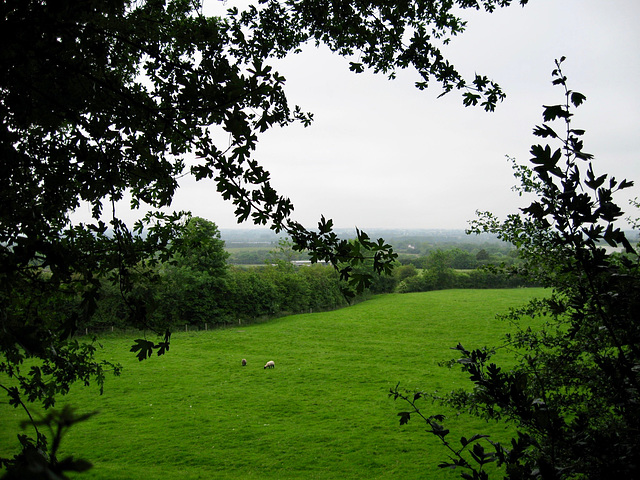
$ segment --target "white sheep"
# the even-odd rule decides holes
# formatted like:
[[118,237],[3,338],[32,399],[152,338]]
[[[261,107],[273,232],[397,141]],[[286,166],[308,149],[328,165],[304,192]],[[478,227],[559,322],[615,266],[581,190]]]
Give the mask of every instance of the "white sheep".
[[274,361],[269,361],[265,364],[264,369],[269,368],[274,368],[275,366],[275,365]]
[[242,359],[242,366],[246,366],[247,362],[246,359]]

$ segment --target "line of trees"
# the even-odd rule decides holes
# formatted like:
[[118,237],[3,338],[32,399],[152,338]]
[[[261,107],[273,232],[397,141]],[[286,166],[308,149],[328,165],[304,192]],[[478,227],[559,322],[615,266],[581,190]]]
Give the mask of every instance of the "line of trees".
[[[434,251],[418,260],[424,268],[418,269],[411,263],[396,266],[392,275],[376,275],[368,289],[360,294],[351,290],[333,267],[322,264],[298,266],[292,262],[305,256],[295,251],[289,239],[280,239],[278,246],[262,258],[262,265],[247,268],[228,264],[230,257],[216,225],[211,221],[195,216],[186,223],[182,235],[175,240],[176,251],[170,259],[153,267],[140,267],[133,282],[133,298],[138,298],[138,307],[145,310],[149,327],[158,331],[187,325],[200,328],[250,322],[283,314],[330,310],[346,306],[365,295],[394,292],[403,293],[452,288],[511,288],[529,285],[522,278],[487,269],[475,269],[480,263],[474,255],[456,248]],[[126,328],[131,308],[136,308],[136,303],[121,293],[118,284],[103,278],[95,314],[80,327],[95,330],[111,328]],[[364,263],[356,274],[365,272],[372,267]],[[77,296],[71,303],[77,307],[80,300]]]
[[[166,268],[159,281],[149,285],[139,287],[147,298],[150,320],[156,327],[160,325],[173,328],[186,325],[202,328],[206,325],[221,325],[253,322],[258,319],[290,313],[329,310],[346,306],[350,303],[342,293],[338,274],[331,267],[320,265],[285,269],[276,266],[267,266],[247,269],[230,266],[223,276],[218,277],[202,272],[181,268]],[[126,328],[128,306],[115,286],[105,282],[102,289],[97,311],[88,327],[93,328],[108,327]]]
[[435,246],[422,255],[398,255],[398,261],[403,265],[411,264],[420,269],[430,268],[435,265],[442,264],[454,269],[469,270],[488,265],[501,264],[513,265],[519,261],[517,251],[512,244],[496,242],[496,245],[479,248],[473,245],[463,246],[449,246],[445,245]]
[[[446,267],[426,269],[420,272],[416,270],[414,275],[408,276],[398,283],[396,290],[399,293],[422,292],[436,290],[458,288],[513,288],[538,286],[537,283],[517,275],[511,275],[492,267],[461,271]],[[407,267],[400,267],[397,272],[400,277],[405,274],[405,269],[413,267],[411,265]]]
[[[147,320],[152,328],[159,331],[185,324],[202,328],[205,324],[218,325],[252,321],[256,319],[287,313],[328,310],[348,305],[338,274],[333,268],[323,265],[296,267],[289,261],[278,258],[278,252],[272,252],[272,261],[260,267],[246,268],[232,266],[227,263],[229,255],[226,251],[217,226],[212,222],[199,217],[193,217],[187,223],[182,236],[175,240],[177,251],[169,261],[159,263],[150,273],[147,269],[139,274],[134,282],[133,293],[146,311]],[[117,283],[102,281],[96,312],[89,323],[83,326],[89,328],[111,327],[126,328],[132,305],[129,297],[122,296]]]

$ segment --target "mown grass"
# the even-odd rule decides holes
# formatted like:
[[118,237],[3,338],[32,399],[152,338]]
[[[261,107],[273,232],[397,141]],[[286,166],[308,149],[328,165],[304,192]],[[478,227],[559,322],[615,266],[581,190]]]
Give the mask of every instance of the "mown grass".
[[[401,428],[396,413],[408,407],[387,397],[388,390],[399,382],[404,388],[446,391],[467,383],[459,372],[437,365],[455,356],[450,349],[459,342],[468,347],[497,344],[508,325],[494,319],[495,315],[544,292],[539,289],[508,290],[456,290],[375,297],[358,305],[332,312],[284,317],[263,324],[205,332],[175,333],[169,354],[140,362],[128,350],[132,339],[115,336],[102,338],[103,357],[124,364],[123,376],[109,379],[102,397],[94,388],[78,387],[64,400],[83,412],[97,410],[101,413],[72,429],[63,442],[63,454],[91,460],[95,467],[78,478],[95,479],[316,479],[457,478],[457,473],[436,468],[447,453],[416,418]],[[15,451],[15,428],[25,415],[3,402],[0,406],[0,456]],[[502,436],[505,428],[449,412],[453,439],[481,432]],[[430,414],[443,412],[442,407],[425,405]],[[262,369],[267,360],[275,360],[275,369]],[[241,358],[247,358],[247,367],[241,367]]]

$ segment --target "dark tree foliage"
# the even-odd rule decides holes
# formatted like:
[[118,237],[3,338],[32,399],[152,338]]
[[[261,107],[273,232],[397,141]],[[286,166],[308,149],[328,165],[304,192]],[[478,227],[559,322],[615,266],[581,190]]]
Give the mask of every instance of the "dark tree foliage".
[[[190,172],[198,179],[212,179],[218,191],[235,205],[238,221],[248,220],[291,235],[297,249],[312,251],[312,259],[330,262],[359,290],[370,284],[373,276],[351,273],[366,260],[363,251],[334,234],[331,220],[321,219],[316,230],[309,230],[289,218],[294,206],[271,187],[270,176],[252,156],[260,134],[274,126],[284,126],[296,121],[308,125],[312,116],[288,105],[283,78],[268,65],[269,60],[297,50],[307,41],[321,42],[342,55],[355,55],[351,70],[360,71],[366,66],[392,76],[396,68],[415,67],[422,76],[419,89],[434,79],[446,92],[462,88],[464,103],[492,110],[504,96],[499,87],[483,75],[466,82],[439,49],[465,27],[454,12],[456,8],[493,9],[511,4],[511,0],[455,1],[359,2],[313,0],[266,1],[244,13],[233,11],[225,18],[206,17],[197,0],[86,0],[6,0],[0,6],[0,270],[0,372],[15,379],[19,386],[4,386],[16,406],[24,396],[49,406],[76,381],[102,383],[107,369],[117,372],[119,367],[96,361],[92,344],[76,344],[71,338],[77,327],[94,314],[102,278],[111,278],[127,303],[127,323],[160,332],[150,320],[144,299],[133,287],[141,277],[154,282],[154,266],[173,257],[174,240],[185,226],[182,213],[166,214],[153,210],[170,206],[179,175]],[[358,231],[359,242],[371,258],[374,275],[389,271],[395,255],[387,244]],[[132,207],[151,208],[151,213],[131,228],[119,219],[114,203],[130,195]],[[71,226],[68,215],[83,202],[89,203],[94,221]],[[158,344],[145,344],[146,354],[165,352],[169,347],[170,330]],[[26,372],[21,363],[36,358],[40,367]],[[229,140],[219,144],[220,132]]]
[[[613,198],[616,192],[631,186],[632,182],[594,173],[593,156],[583,150],[583,130],[573,127],[573,111],[585,101],[585,96],[569,89],[561,68],[562,58],[553,72],[553,83],[564,90],[565,102],[543,107],[543,125],[535,127],[534,135],[557,142],[558,147],[535,145],[531,148],[531,167],[515,165],[515,170],[521,184],[521,191],[535,194],[537,198],[519,214],[512,214],[502,222],[489,213],[481,213],[471,229],[475,232],[491,232],[516,245],[524,261],[520,271],[550,289],[550,294],[506,315],[507,319],[519,328],[505,339],[518,360],[513,368],[502,367],[490,361],[494,348],[468,350],[460,344],[456,348],[462,370],[470,375],[473,389],[454,392],[441,401],[484,418],[506,422],[518,432],[510,445],[496,443],[481,435],[461,439],[459,448],[445,437],[450,433],[442,425],[442,417],[424,417],[433,433],[450,449],[450,460],[440,466],[462,468],[462,478],[489,478],[483,464],[495,462],[505,467],[505,479],[637,478],[640,474],[640,325],[637,318],[640,305],[640,266],[637,252],[615,223],[624,214]],[[397,388],[391,394],[403,398],[413,406],[413,411],[400,414],[405,423],[413,412],[422,415],[415,403],[423,393],[411,397],[400,393]],[[542,327],[530,328],[531,317],[542,319]],[[623,254],[608,253],[606,245],[623,249]]]
[[76,414],[70,406],[66,405],[59,411],[50,409],[43,418],[38,420],[31,419],[31,426],[36,430],[38,438],[46,438],[44,433],[39,432],[45,427],[48,431],[51,444],[47,450],[43,451],[45,444],[41,441],[34,441],[26,435],[19,435],[18,437],[23,449],[20,455],[16,456],[12,461],[5,463],[10,467],[2,478],[6,480],[32,480],[48,479],[65,480],[69,479],[65,472],[83,472],[93,467],[91,463],[83,459],[76,459],[72,456],[59,459],[58,454],[62,438],[66,432],[77,423],[85,421],[96,413]]
[[[472,9],[492,12],[497,8],[508,6],[513,0],[456,0],[452,1],[432,0],[403,1],[399,2],[318,0],[314,1],[296,0],[265,0],[260,7],[252,7],[245,12],[231,11],[239,20],[238,24],[250,28],[253,40],[269,38],[275,54],[283,56],[308,41],[326,45],[333,51],[345,56],[357,57],[357,61],[350,61],[350,70],[361,73],[366,67],[394,78],[398,68],[414,67],[422,79],[415,84],[420,89],[426,88],[433,79],[440,84],[445,94],[455,89],[463,91],[463,103],[468,106],[481,104],[485,110],[492,111],[505,96],[499,85],[483,75],[476,75],[472,81],[467,81],[443,55],[442,47],[450,42],[451,38],[464,31],[466,24],[458,15],[457,9]],[[245,52],[249,56],[256,54],[255,48]],[[262,40],[252,44],[263,48]],[[527,4],[529,0],[518,0],[521,5]]]
[[220,237],[220,233],[215,223],[200,217],[194,217],[189,219],[182,234],[179,238],[174,239],[175,247],[175,253],[171,263],[177,268],[187,268],[196,271],[203,272],[216,277],[222,276],[226,273],[227,267],[226,261],[230,255],[224,250],[225,244]]

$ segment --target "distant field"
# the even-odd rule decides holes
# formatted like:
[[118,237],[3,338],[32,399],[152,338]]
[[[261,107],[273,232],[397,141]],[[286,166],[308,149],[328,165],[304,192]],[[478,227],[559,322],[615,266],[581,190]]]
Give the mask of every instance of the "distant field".
[[273,251],[275,247],[272,245],[264,246],[260,246],[237,244],[239,245],[226,245],[225,248],[228,252],[257,252],[268,253]]
[[230,246],[228,244],[225,249],[230,256],[227,263],[246,266],[264,266],[271,253],[276,248],[272,245],[259,246],[253,245],[248,246],[243,244],[238,244]]
[[[455,356],[450,349],[459,342],[468,347],[496,344],[508,326],[494,319],[494,315],[544,292],[540,289],[458,290],[380,296],[351,307],[332,312],[285,317],[262,324],[205,332],[174,334],[170,353],[140,363],[128,350],[132,339],[113,336],[102,339],[104,357],[124,364],[123,376],[109,379],[102,397],[94,388],[77,387],[65,400],[82,412],[97,410],[101,413],[71,430],[63,443],[64,453],[91,460],[95,467],[79,479],[318,479],[459,478],[455,472],[439,470],[437,465],[447,454],[416,419],[401,427],[396,414],[407,406],[388,398],[389,388],[399,383],[406,388],[445,391],[466,383],[460,373],[437,365]],[[23,414],[2,400],[0,407],[0,453],[7,456],[16,445],[14,431]],[[451,413],[454,438],[481,432],[504,435],[504,429]],[[262,369],[267,360],[275,360],[275,369]],[[442,413],[441,407],[428,406],[429,413]],[[241,358],[247,358],[247,367],[241,367]]]

